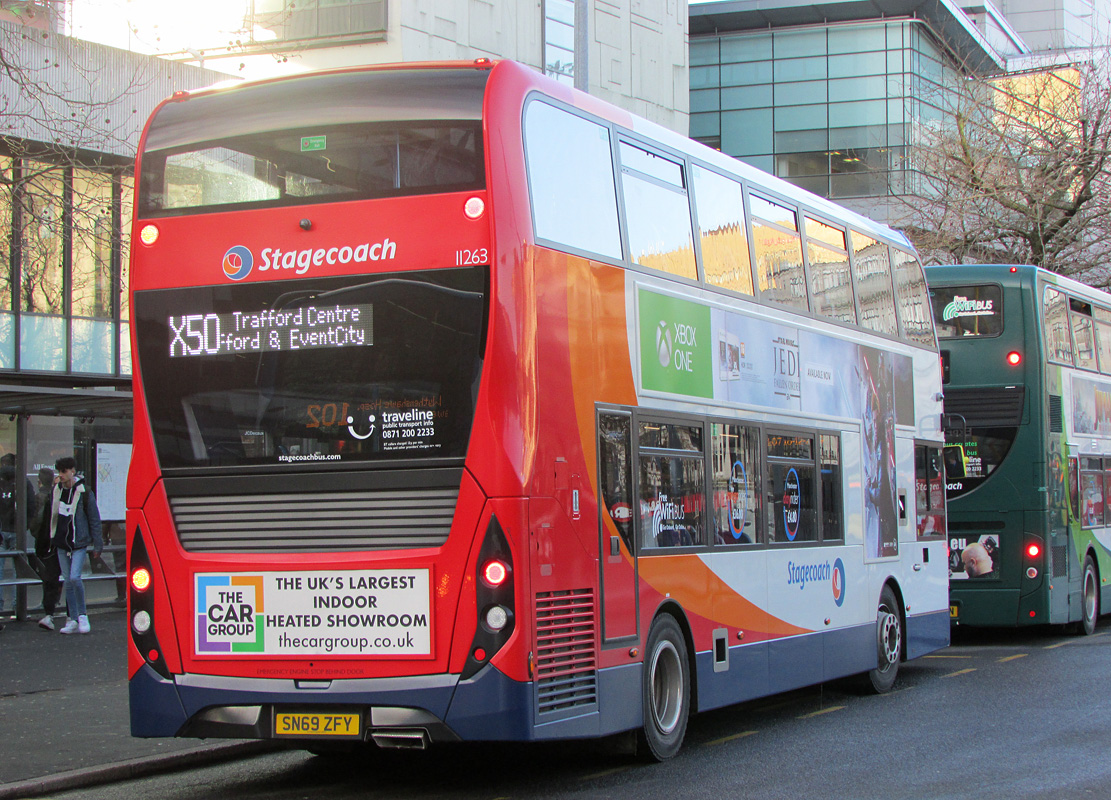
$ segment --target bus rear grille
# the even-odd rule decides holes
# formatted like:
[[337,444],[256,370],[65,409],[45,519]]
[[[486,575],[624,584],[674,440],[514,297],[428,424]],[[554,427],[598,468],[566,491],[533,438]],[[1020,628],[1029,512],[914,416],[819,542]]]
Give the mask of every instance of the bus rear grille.
[[597,704],[597,679],[595,649],[594,597],[591,589],[538,593],[536,600],[536,626],[537,646],[536,673],[538,692],[538,711],[542,714]]
[[960,416],[967,426],[980,428],[987,427],[1016,427],[1021,423],[1023,414],[1025,386],[996,388],[947,388],[944,393],[944,414]]
[[459,494],[458,486],[451,488],[392,489],[268,494],[231,494],[215,496],[171,496],[171,508],[182,548],[190,552],[324,552],[421,548],[442,546],[447,540]]

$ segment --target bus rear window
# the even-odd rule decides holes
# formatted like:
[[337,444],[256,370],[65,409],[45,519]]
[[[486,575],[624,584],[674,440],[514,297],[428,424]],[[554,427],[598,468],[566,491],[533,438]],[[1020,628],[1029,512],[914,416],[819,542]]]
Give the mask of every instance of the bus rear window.
[[144,139],[137,214],[144,217],[402,195],[477,190],[485,187],[481,113],[487,72],[464,69],[437,71],[436,81],[428,81],[428,70],[388,70],[345,73],[309,79],[290,79],[242,86],[167,103],[158,110]]
[[140,203],[142,216],[257,206],[276,206],[340,200],[480,189],[485,186],[480,122],[447,124],[361,125],[327,128],[309,124],[296,130],[262,133],[176,152],[146,153],[143,161]]
[[930,297],[938,338],[989,337],[997,336],[1003,332],[1002,290],[998,285],[970,285],[957,287],[948,286],[930,288]]
[[1010,451],[1018,429],[1014,427],[997,427],[993,428],[970,428],[962,432],[947,432],[944,454],[947,488],[947,496],[951,499],[977,487],[1001,465]]
[[481,368],[486,299],[486,269],[477,268],[136,292],[134,302],[143,384],[159,459],[163,468],[273,466],[302,469],[336,463],[463,458],[467,450]]

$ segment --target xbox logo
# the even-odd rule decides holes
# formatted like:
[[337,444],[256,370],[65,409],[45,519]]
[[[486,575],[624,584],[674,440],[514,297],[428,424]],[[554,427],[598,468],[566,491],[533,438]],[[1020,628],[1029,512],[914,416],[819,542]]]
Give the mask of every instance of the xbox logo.
[[665,321],[661,320],[658,325],[656,331],[656,340],[657,352],[660,365],[665,368],[669,366],[671,362],[673,349],[672,336],[672,332],[668,325]]

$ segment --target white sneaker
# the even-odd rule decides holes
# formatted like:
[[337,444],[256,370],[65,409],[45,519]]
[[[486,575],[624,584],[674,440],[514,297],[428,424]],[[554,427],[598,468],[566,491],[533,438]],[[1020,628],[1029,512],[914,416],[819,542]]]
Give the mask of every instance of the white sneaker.
[[66,623],[58,632],[62,634],[72,634],[78,632],[78,621],[73,619],[68,619]]
[[38,626],[43,629],[50,631],[55,631],[55,625],[53,619],[51,615],[46,615],[38,622]]
[[78,632],[81,634],[90,634],[91,628],[87,615],[80,615],[78,618]]

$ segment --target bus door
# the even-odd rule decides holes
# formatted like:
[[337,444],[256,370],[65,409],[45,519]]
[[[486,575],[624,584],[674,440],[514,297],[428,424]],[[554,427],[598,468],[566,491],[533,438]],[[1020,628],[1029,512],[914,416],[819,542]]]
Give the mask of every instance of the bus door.
[[634,513],[631,436],[632,420],[630,412],[607,410],[598,414],[599,502],[599,529],[602,637],[603,644],[638,635],[637,592],[637,568],[633,519]]

